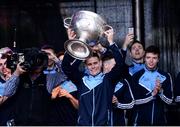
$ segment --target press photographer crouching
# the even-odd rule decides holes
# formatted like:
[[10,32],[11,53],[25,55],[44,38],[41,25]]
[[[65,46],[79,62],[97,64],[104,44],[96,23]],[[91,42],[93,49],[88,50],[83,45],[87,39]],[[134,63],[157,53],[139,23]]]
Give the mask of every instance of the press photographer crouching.
[[[47,75],[43,74],[43,71],[47,66],[48,59],[47,54],[35,48],[31,48],[29,49],[25,49],[23,53],[23,56],[20,57],[24,59],[23,61],[16,59],[21,62],[19,63],[18,63],[12,76],[6,83],[6,85],[4,95],[13,101],[13,119],[11,120],[16,126],[21,125],[21,126],[44,125],[48,125],[48,112],[49,108],[48,108],[51,97],[51,92],[53,87],[58,83],[53,80],[54,79],[49,79]],[[10,59],[9,65],[7,65],[13,69],[14,65],[16,65],[17,61],[11,61],[14,59]],[[16,57],[19,58],[20,56]]]

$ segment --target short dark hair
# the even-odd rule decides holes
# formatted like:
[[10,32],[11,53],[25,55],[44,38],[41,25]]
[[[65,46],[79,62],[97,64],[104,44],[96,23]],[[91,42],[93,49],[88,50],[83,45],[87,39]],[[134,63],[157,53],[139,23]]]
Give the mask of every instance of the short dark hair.
[[135,39],[129,47],[130,52],[131,50],[133,45],[137,43],[142,45],[143,49],[145,50],[144,46],[140,41],[136,40]]
[[101,59],[101,57],[98,53],[94,52],[89,56],[91,57],[89,57],[85,60],[85,64],[86,63],[88,59],[92,57],[97,57],[100,61]]
[[42,46],[41,49],[50,49],[54,50],[54,46],[46,44]]
[[106,61],[114,58],[113,54],[111,50],[108,50],[108,52],[107,50],[105,54],[103,54],[102,59],[102,61]]
[[145,55],[148,53],[158,54],[158,58],[160,55],[160,49],[156,46],[152,45],[148,47],[145,49]]

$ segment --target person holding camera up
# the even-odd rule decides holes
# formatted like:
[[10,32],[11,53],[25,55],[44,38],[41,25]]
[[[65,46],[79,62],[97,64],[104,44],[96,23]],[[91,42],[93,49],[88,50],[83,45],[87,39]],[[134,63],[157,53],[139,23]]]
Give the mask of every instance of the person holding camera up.
[[[143,45],[140,41],[136,40],[134,32],[133,33],[132,29],[129,29],[129,33],[126,36],[123,44],[121,50],[120,50],[123,56],[124,61],[125,61],[126,65],[124,69],[124,78],[128,80],[130,82],[132,76],[139,71],[144,68],[144,57],[145,49]],[[126,116],[125,116],[127,119],[127,125],[132,125],[132,111],[133,113],[134,109],[127,109],[126,112]],[[129,60],[129,62],[127,61],[126,60]]]
[[[12,107],[11,105],[11,101],[7,101],[4,103],[3,102],[8,98],[3,96],[5,84],[6,80],[8,80],[11,76],[11,71],[10,69],[6,67],[7,61],[7,56],[12,54],[13,53],[11,49],[8,47],[4,47],[0,49],[0,126],[2,126],[6,125],[6,123],[10,118],[11,120],[11,114],[12,110],[11,112]],[[3,104],[1,104],[2,102]]]
[[122,46],[121,51],[122,54],[124,59],[125,60],[127,56],[127,50],[129,46],[129,58],[131,61],[131,65],[127,64],[127,70],[125,71],[129,71],[125,73],[127,73],[131,76],[133,76],[133,74],[137,72],[142,69],[143,69],[144,65],[144,55],[145,51],[143,50],[145,50],[143,44],[139,41],[135,39],[134,34],[130,33],[128,33],[125,38],[125,40]]
[[12,76],[6,83],[6,85],[5,90],[3,96],[7,97],[13,101],[13,116],[14,116],[12,120],[14,124],[18,126],[19,125],[23,126],[28,125],[48,125],[48,121],[49,105],[51,98],[51,92],[54,86],[58,84],[55,79],[52,79],[43,73],[43,70],[47,67],[48,59],[47,54],[35,48],[30,48],[32,49],[27,49],[24,54],[25,61],[22,63],[17,64],[16,70],[14,72]]

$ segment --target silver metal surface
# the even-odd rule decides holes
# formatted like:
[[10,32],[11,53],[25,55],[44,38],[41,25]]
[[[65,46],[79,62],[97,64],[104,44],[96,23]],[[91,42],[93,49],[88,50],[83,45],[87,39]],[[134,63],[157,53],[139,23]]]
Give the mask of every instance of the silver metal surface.
[[88,43],[85,43],[82,41],[75,39],[74,40],[70,40],[66,41],[64,47],[68,54],[77,59],[84,60],[90,56],[92,52],[90,48],[87,44]]
[[83,60],[90,56],[92,51],[91,50],[90,46],[96,45],[100,37],[102,37],[104,33],[107,29],[107,26],[110,27],[105,21],[102,17],[95,13],[90,11],[78,11],[70,18],[66,18],[64,21],[64,25],[67,29],[69,27],[75,32],[76,36],[76,39],[66,41],[64,46],[67,52],[74,58]]

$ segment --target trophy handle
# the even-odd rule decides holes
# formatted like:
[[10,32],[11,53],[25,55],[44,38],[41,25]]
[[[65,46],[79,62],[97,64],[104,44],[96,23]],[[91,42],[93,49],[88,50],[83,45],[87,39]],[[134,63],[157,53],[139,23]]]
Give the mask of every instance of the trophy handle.
[[71,19],[73,18],[70,17],[68,17],[63,20],[64,24],[64,27],[68,29],[70,27]]

